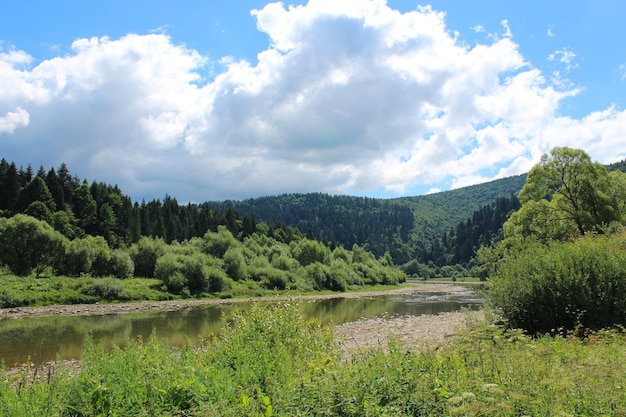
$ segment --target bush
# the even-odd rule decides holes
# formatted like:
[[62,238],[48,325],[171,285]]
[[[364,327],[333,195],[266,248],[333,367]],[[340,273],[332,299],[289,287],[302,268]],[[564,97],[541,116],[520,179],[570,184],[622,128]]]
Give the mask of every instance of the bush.
[[209,285],[208,267],[202,255],[198,255],[194,256],[186,256],[181,258],[182,265],[181,273],[186,277],[188,290],[193,293],[199,293],[206,289],[208,289]]
[[293,256],[301,265],[306,266],[316,262],[325,263],[328,256],[329,256],[330,252],[322,243],[312,240],[304,239],[293,249]]
[[218,226],[218,231],[214,232],[208,231],[203,238],[203,244],[205,252],[219,258],[222,258],[228,249],[232,247],[238,247],[240,244],[229,230],[224,226]]
[[172,253],[167,253],[159,258],[156,262],[154,273],[155,278],[160,279],[169,291],[175,294],[180,294],[183,288],[187,288],[187,279],[182,272],[182,263],[179,256]]
[[323,264],[317,262],[309,265],[305,268],[307,277],[312,282],[314,289],[319,290],[328,289],[332,291],[345,291],[347,288],[345,277],[332,273],[329,267]]
[[23,214],[18,214],[11,218],[0,218],[0,262],[9,268],[12,273],[19,276],[27,276],[34,270],[38,273],[51,266],[58,267],[65,254],[69,241],[45,222]]
[[80,289],[81,293],[86,295],[95,297],[106,300],[127,300],[130,298],[123,288],[121,284],[114,279],[96,279],[91,281]]
[[271,265],[275,268],[285,271],[293,271],[300,267],[300,265],[298,261],[285,254],[283,254],[276,257],[272,259]]
[[237,281],[246,279],[247,275],[246,268],[246,263],[241,248],[230,248],[225,252],[223,260],[226,272],[233,280]]
[[289,284],[289,280],[288,276],[286,272],[282,270],[274,268],[267,268],[267,274],[261,282],[262,286],[268,289],[275,290],[285,290]]
[[595,329],[616,325],[626,325],[626,244],[623,236],[586,237],[570,243],[530,244],[516,251],[510,251],[498,266],[496,274],[490,278],[490,288],[487,294],[487,302],[500,311],[511,327],[520,328],[532,334],[542,333],[569,332],[579,326]]
[[166,245],[164,241],[160,239],[154,239],[146,237],[142,237],[131,249],[131,257],[134,263],[134,276],[150,278],[155,277],[155,269],[157,261],[166,251]]
[[130,255],[126,252],[120,249],[116,249],[111,251],[111,255],[109,269],[110,274],[118,278],[128,278],[133,276],[134,269],[134,265]]
[[92,264],[95,257],[95,249],[89,244],[87,240],[81,239],[75,239],[70,242],[65,258],[63,272],[63,273],[70,276],[78,276],[90,273]]
[[110,268],[111,258],[111,252],[107,242],[102,236],[86,236],[83,240],[87,240],[94,250],[94,256],[91,268],[91,275],[98,277],[103,277],[111,274]]
[[209,266],[207,270],[207,287],[206,285],[205,290],[211,293],[222,292],[230,290],[232,281],[229,280],[225,272],[220,268],[216,266]]

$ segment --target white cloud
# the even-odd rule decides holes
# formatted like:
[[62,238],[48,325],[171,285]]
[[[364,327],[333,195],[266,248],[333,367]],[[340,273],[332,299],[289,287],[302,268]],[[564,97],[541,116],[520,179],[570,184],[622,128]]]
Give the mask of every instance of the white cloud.
[[502,35],[505,37],[512,37],[513,35],[509,25],[508,19],[505,19],[501,21],[501,25],[502,25],[505,31],[506,32]]
[[13,133],[16,128],[20,127],[27,126],[29,122],[29,114],[22,108],[18,107],[14,112],[8,112],[4,117],[0,116],[0,134],[5,133]]
[[470,28],[477,33],[484,33],[486,30],[484,26],[482,25],[476,25]]
[[565,65],[566,70],[569,71],[573,69],[578,67],[578,64],[573,62],[576,57],[575,53],[567,48],[563,48],[562,50],[558,50],[552,53],[548,57],[548,61],[557,61]]
[[[173,195],[184,201],[245,197],[295,191],[354,192],[361,194],[383,189],[402,194],[421,187],[434,191],[524,172],[554,145],[582,146],[600,160],[609,160],[626,132],[626,114],[614,107],[579,120],[558,116],[561,100],[578,92],[552,83],[520,54],[507,21],[501,21],[506,32],[489,43],[467,47],[446,27],[444,14],[425,7],[404,14],[390,9],[383,0],[310,0],[306,6],[288,6],[276,2],[253,12],[258,28],[269,36],[271,46],[258,54],[257,64],[225,57],[217,63],[182,45],[174,45],[166,34],[130,35],[114,40],[105,37],[75,40],[70,54],[35,64],[25,51],[0,53],[0,142],[10,151],[5,157],[19,162],[57,166],[63,161],[81,177],[118,184],[136,199]],[[556,52],[553,58],[571,66],[576,55],[565,49]]]

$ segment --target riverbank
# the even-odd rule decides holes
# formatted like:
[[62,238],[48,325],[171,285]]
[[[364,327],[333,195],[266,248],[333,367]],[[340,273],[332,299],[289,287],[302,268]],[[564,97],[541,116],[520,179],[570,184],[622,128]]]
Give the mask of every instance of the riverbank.
[[[407,349],[417,349],[436,346],[446,342],[448,338],[468,325],[468,321],[480,316],[481,312],[449,312],[436,315],[408,316],[388,318],[363,319],[335,326],[335,336],[344,350],[344,358],[353,357],[370,349],[380,347],[386,350],[390,337]],[[408,283],[400,288],[385,290],[292,296],[284,295],[268,297],[232,299],[188,300],[84,305],[58,305],[42,307],[25,307],[5,309],[0,310],[0,320],[20,319],[26,317],[36,317],[70,315],[91,315],[124,314],[151,310],[172,311],[209,305],[219,305],[255,301],[300,300],[368,297],[393,294],[432,293],[445,293],[454,296],[470,295],[475,293],[463,285],[420,283]],[[77,373],[80,368],[80,360],[63,360],[58,363],[49,362],[39,366],[24,364],[12,367],[8,371],[11,376],[29,370],[30,378],[46,377],[54,373],[57,365],[66,367]]]
[[299,295],[282,294],[274,296],[243,298],[215,299],[194,299],[159,301],[146,301],[126,303],[82,304],[44,306],[40,307],[20,307],[0,309],[0,319],[17,319],[27,317],[69,315],[95,315],[118,314],[156,310],[173,311],[209,305],[218,305],[257,301],[278,301],[282,300],[348,298],[367,297],[388,294],[409,294],[415,292],[433,293],[438,292],[444,292],[456,295],[471,293],[469,289],[463,286],[450,284],[409,283],[399,288],[388,290],[366,291],[321,294]]

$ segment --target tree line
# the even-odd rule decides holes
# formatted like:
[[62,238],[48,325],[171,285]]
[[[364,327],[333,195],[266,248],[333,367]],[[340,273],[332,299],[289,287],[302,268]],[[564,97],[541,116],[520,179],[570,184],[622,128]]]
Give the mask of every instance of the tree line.
[[[15,164],[1,160],[0,165],[0,182],[3,195],[0,222],[0,264],[6,271],[18,276],[58,275],[76,277],[156,278],[164,293],[185,297],[219,293],[228,294],[261,290],[288,289],[302,291],[328,290],[343,291],[353,285],[395,284],[405,280],[404,272],[395,267],[389,253],[377,257],[355,243],[350,249],[304,234],[298,228],[277,223],[271,225],[256,221],[254,215],[241,217],[231,206],[222,212],[211,209],[208,204],[179,205],[176,199],[166,196],[164,201],[134,203],[117,187],[95,182],[90,185],[70,175],[65,165],[47,172],[42,168],[34,175],[31,168],[17,169]],[[80,301],[89,302],[100,299],[122,300],[126,297],[120,284],[109,280],[99,280],[80,288]],[[27,300],[5,290],[0,295],[0,307],[27,305],[38,300]]]
[[89,183],[71,174],[65,162],[57,170],[50,168],[47,172],[42,165],[35,174],[31,166],[18,168],[14,162],[8,162],[3,158],[0,162],[0,217],[9,217],[21,213],[45,221],[69,239],[80,238],[88,235],[101,236],[114,248],[138,242],[141,237],[161,238],[167,243],[185,240],[201,236],[208,230],[216,231],[218,226],[223,225],[235,234],[244,237],[256,232],[256,221],[253,215],[241,218],[235,210],[230,209],[220,212],[212,209],[207,203],[182,205],[174,198],[166,195],[163,201],[156,199],[149,201],[133,202],[117,185],[113,186],[100,182]]
[[[287,226],[297,229],[308,237],[350,248],[356,244],[380,257],[388,251],[396,264],[419,263],[436,268],[459,264],[467,266],[480,244],[498,233],[502,216],[510,211],[511,207],[501,208],[502,201],[493,208],[499,213],[485,225],[485,218],[492,214],[479,212],[491,209],[492,199],[473,216],[467,207],[475,207],[479,196],[485,199],[517,188],[518,178],[495,183],[421,197],[390,200],[345,196],[332,196],[319,193],[293,194],[236,201],[209,202],[183,205],[167,194],[163,200],[134,202],[117,187],[100,182],[89,183],[71,174],[66,164],[47,170],[42,166],[35,174],[31,166],[24,168],[2,159],[0,163],[0,216],[8,217],[20,212],[45,221],[69,239],[101,235],[110,247],[115,248],[131,245],[144,236],[163,239],[167,243],[201,237],[207,230],[216,231],[218,226],[223,225],[236,236],[243,238],[255,232],[258,220],[270,225],[269,234],[275,229],[288,230]],[[444,231],[452,216],[463,219],[462,212],[471,217]]]

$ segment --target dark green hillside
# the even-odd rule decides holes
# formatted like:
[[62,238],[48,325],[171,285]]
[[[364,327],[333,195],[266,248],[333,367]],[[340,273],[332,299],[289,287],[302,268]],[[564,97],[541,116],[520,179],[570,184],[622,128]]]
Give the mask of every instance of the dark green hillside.
[[400,264],[416,258],[423,259],[430,250],[431,243],[440,238],[460,222],[465,221],[484,206],[490,204],[500,197],[507,197],[518,192],[525,182],[525,174],[468,187],[424,196],[390,199],[379,199],[345,196],[333,196],[319,193],[299,194],[289,194],[236,201],[209,202],[209,206],[221,213],[232,207],[242,215],[253,216],[258,220],[269,224],[278,223],[297,227],[302,231],[324,240],[330,240],[349,248],[355,243],[380,256],[389,251],[396,263]]
[[407,242],[414,225],[414,216],[410,207],[390,200],[345,196],[334,196],[319,193],[285,194],[273,197],[266,197],[237,201],[212,202],[208,204],[218,211],[223,212],[232,207],[242,215],[253,216],[258,220],[271,224],[283,224],[299,228],[302,232],[324,240],[335,242],[347,248],[351,248],[355,244],[365,247],[379,256],[399,243]]
[[454,190],[414,197],[406,197],[394,200],[410,207],[415,217],[415,225],[414,236],[419,240],[429,241],[433,239],[438,238],[460,222],[465,220],[472,216],[474,212],[491,203],[500,197],[508,197],[512,194],[517,194],[524,184],[527,176],[523,174]]

